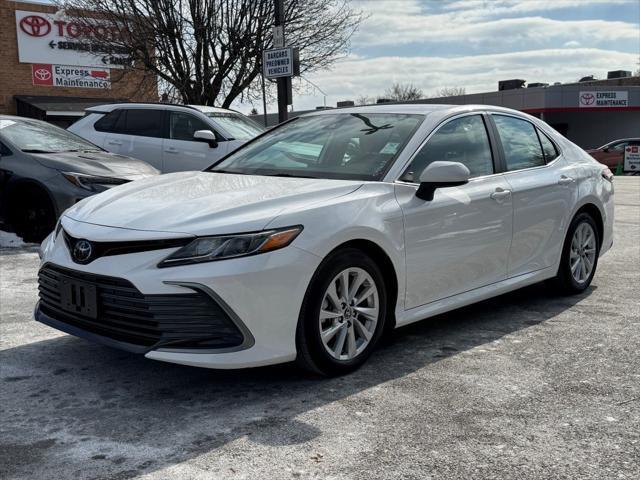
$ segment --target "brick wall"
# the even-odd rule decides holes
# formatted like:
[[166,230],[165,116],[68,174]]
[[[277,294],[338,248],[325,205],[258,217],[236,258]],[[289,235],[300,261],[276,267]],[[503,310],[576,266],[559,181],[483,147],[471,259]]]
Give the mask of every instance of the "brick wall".
[[32,85],[31,64],[18,62],[17,38],[16,29],[15,10],[22,10],[47,13],[52,13],[56,11],[55,7],[38,4],[16,2],[7,0],[0,0],[0,114],[14,114],[16,110],[14,95],[68,96],[113,99],[127,99],[133,101],[158,101],[156,77],[141,71],[125,71],[117,69],[111,69],[111,77],[112,85],[110,90],[37,86]]

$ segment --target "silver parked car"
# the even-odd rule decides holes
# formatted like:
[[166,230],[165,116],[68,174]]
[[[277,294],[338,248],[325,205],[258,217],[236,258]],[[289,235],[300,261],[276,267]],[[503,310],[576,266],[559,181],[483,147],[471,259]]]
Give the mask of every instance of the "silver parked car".
[[54,228],[56,220],[64,210],[86,197],[123,183],[159,174],[158,170],[143,161],[111,153],[65,130],[42,121],[20,117],[0,115],[0,215],[26,241],[40,242]]

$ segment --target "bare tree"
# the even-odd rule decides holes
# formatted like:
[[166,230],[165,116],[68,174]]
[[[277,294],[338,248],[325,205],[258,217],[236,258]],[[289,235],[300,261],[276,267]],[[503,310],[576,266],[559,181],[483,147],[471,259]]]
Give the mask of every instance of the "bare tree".
[[363,105],[369,105],[374,104],[376,103],[376,99],[377,98],[364,95],[360,95],[355,101],[355,104],[360,106]]
[[466,89],[463,87],[445,87],[437,90],[436,94],[435,94],[434,98],[447,97],[466,95]]
[[405,101],[418,100],[424,97],[423,92],[420,88],[415,86],[411,83],[408,84],[394,83],[391,87],[386,90],[385,89],[384,98],[389,99],[395,101]]
[[[256,100],[260,94],[259,82],[262,66],[262,50],[272,47],[271,27],[274,19],[274,3],[267,0],[58,0],[59,6],[85,28],[80,29],[88,35],[92,34],[92,26],[102,22],[120,26],[123,33],[116,35],[93,35],[91,41],[102,51],[126,51],[130,56],[130,67],[152,72],[160,79],[173,87],[183,102],[228,107],[237,99],[248,101]],[[348,0],[288,0],[285,4],[285,36],[288,44],[300,48],[301,74],[327,68],[348,52],[350,38],[357,29],[363,17],[362,13],[351,8]]]

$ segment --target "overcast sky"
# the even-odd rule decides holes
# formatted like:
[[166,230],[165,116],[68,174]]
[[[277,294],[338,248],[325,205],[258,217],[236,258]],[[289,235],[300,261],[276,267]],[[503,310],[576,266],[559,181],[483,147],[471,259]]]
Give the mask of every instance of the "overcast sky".
[[[327,94],[327,105],[334,106],[338,100],[354,100],[361,95],[380,96],[393,82],[412,83],[421,88],[426,95],[432,95],[441,87],[464,87],[468,93],[496,90],[499,79],[521,78],[531,82],[569,82],[591,74],[605,79],[607,71],[620,69],[636,71],[640,66],[640,0],[359,0],[351,2],[368,16],[352,39],[351,54],[328,70],[307,77]],[[323,95],[309,86],[307,95],[294,95],[294,110],[308,109],[323,104]],[[277,106],[271,105],[268,111],[275,111]],[[263,106],[255,105],[261,113]]]

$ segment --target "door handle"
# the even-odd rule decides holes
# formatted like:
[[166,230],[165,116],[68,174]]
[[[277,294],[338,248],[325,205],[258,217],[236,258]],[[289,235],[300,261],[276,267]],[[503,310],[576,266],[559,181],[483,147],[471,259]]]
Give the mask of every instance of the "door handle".
[[122,144],[123,143],[119,141],[115,141],[111,140],[106,142],[108,143],[106,144],[110,145],[121,146]]
[[164,151],[167,153],[178,153],[178,149],[172,147],[169,147],[164,149]]
[[495,192],[493,192],[490,196],[491,198],[499,203],[500,203],[507,199],[511,195],[511,191],[498,187]]
[[568,185],[574,182],[575,181],[573,178],[562,175],[558,181],[558,184],[561,185]]

